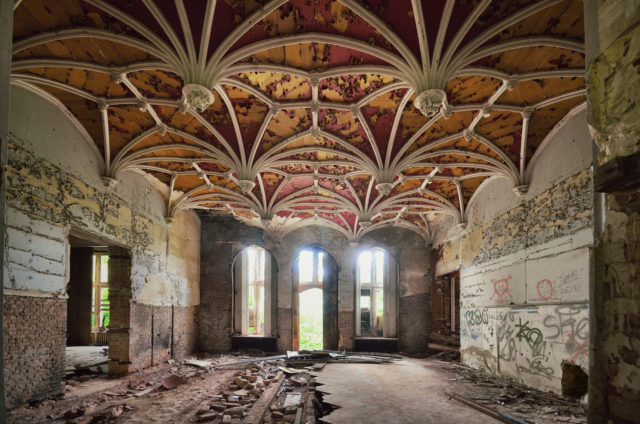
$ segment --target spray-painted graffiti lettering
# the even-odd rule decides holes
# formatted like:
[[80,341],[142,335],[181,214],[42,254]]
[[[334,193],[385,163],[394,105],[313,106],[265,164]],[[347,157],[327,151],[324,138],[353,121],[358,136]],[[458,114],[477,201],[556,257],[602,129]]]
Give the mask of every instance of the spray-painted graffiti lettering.
[[526,358],[529,366],[530,371],[537,373],[551,379],[551,377],[554,373],[553,367],[548,367],[543,364],[541,358],[532,359]]
[[553,286],[550,280],[546,279],[543,279],[537,283],[537,291],[540,298],[544,300],[549,300],[552,298],[553,294]]
[[464,316],[466,323],[470,326],[474,326],[484,324],[488,324],[489,320],[488,319],[488,313],[486,309],[480,310],[479,308],[474,310],[469,310],[465,312]]
[[529,328],[529,320],[523,324],[521,318],[519,318],[519,323],[515,325],[519,330],[516,336],[519,341],[525,340],[534,352],[543,340],[543,336],[541,331],[537,328]]
[[498,304],[504,304],[504,296],[507,295],[511,298],[513,297],[509,291],[509,280],[512,278],[510,274],[507,278],[496,280],[490,280],[493,284],[494,292],[490,299],[493,300],[496,295],[498,296],[497,301]]

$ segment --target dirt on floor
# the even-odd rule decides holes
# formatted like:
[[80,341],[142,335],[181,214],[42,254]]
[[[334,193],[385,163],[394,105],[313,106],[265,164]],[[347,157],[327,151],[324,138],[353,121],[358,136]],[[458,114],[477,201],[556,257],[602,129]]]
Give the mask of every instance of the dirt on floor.
[[[297,370],[282,359],[227,365],[252,356],[246,354],[210,355],[204,356],[195,361],[170,362],[123,378],[112,379],[98,373],[94,378],[79,382],[76,377],[70,378],[65,395],[9,411],[8,423],[188,423],[203,422],[231,424],[249,423],[322,423],[322,416],[331,412],[334,407],[323,402],[322,394],[315,389],[314,373],[320,372],[326,364],[301,364]],[[447,353],[421,359],[423,366],[441,375],[448,392],[458,395],[522,422],[533,423],[586,423],[586,408],[575,399],[565,398],[519,385],[513,381],[469,368],[458,363],[456,353]]]

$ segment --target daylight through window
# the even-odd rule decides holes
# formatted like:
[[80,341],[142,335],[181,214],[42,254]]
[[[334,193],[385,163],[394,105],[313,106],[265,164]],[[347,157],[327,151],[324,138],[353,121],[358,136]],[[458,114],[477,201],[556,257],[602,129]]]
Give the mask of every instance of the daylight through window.
[[105,254],[97,253],[93,255],[93,267],[92,274],[93,278],[91,320],[92,331],[96,332],[104,329],[108,326],[110,319],[110,307],[108,281],[108,265],[109,257]]
[[363,337],[395,337],[396,287],[394,269],[390,269],[390,257],[383,249],[374,248],[360,254],[357,263],[357,269],[356,324],[356,335]]

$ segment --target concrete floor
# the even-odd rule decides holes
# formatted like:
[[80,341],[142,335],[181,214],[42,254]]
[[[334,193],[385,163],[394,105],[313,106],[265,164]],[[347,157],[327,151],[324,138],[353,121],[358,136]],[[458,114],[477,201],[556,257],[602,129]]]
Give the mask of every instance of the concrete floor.
[[316,389],[326,394],[323,401],[341,407],[322,419],[327,422],[336,424],[417,423],[496,423],[500,422],[454,400],[449,400],[445,393],[449,389],[448,378],[442,373],[430,368],[428,362],[406,358],[399,363],[375,365],[371,364],[329,364],[321,371],[317,372],[317,382],[323,384]]
[[108,359],[108,346],[68,346],[66,349],[66,357],[65,359],[66,367],[80,366],[90,366],[94,364],[102,362]]

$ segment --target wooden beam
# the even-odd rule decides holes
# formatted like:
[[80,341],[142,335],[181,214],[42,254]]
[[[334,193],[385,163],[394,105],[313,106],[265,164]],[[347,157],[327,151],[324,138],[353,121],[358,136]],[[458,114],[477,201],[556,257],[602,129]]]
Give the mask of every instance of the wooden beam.
[[630,155],[616,158],[611,160],[595,169],[594,176],[594,188],[596,192],[613,193],[633,190],[640,188],[640,151]]

